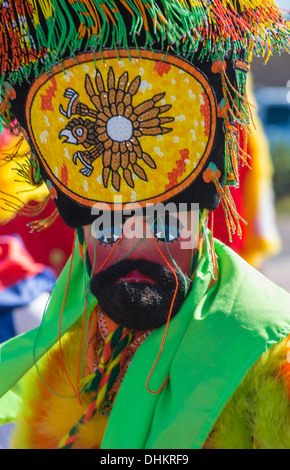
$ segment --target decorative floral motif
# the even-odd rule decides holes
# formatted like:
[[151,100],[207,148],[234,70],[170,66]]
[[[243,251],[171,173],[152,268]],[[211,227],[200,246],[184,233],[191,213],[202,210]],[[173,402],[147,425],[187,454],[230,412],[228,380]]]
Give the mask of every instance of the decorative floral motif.
[[157,103],[164,98],[165,93],[158,94],[134,107],[133,98],[138,92],[141,82],[140,76],[136,76],[130,84],[127,71],[118,78],[117,86],[113,67],[109,68],[106,91],[103,78],[98,68],[96,72],[95,82],[98,94],[95,91],[90,76],[86,74],[85,85],[86,91],[95,109],[91,109],[79,100],[79,95],[72,87],[66,90],[64,96],[70,100],[66,112],[61,105],[59,111],[69,119],[74,115],[79,117],[74,117],[60,133],[59,138],[67,138],[64,142],[75,145],[82,145],[86,150],[76,152],[73,156],[73,161],[76,165],[78,158],[84,166],[80,171],[84,176],[89,177],[93,171],[92,163],[102,155],[103,170],[102,175],[103,185],[107,188],[110,175],[112,173],[112,186],[119,192],[121,183],[120,169],[123,173],[123,177],[128,186],[134,188],[133,174],[143,181],[147,181],[146,173],[140,164],[143,162],[153,169],[157,168],[155,162],[147,153],[143,152],[139,138],[146,136],[157,136],[172,132],[171,128],[162,127],[163,124],[174,121],[174,117],[164,117],[160,116],[170,109],[172,105],[164,105],[158,106]]

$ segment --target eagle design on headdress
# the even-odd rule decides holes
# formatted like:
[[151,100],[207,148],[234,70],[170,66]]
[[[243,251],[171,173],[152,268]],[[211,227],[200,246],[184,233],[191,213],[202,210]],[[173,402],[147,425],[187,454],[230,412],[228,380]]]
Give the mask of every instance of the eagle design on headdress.
[[132,102],[139,89],[142,77],[138,76],[129,84],[128,72],[123,73],[119,78],[116,86],[115,74],[111,66],[107,78],[107,92],[100,71],[96,70],[95,82],[98,93],[97,95],[90,77],[86,74],[85,83],[85,89],[95,109],[91,109],[85,104],[80,101],[78,92],[71,88],[66,89],[64,97],[69,99],[66,112],[60,104],[60,112],[70,120],[65,128],[59,134],[59,138],[66,138],[64,142],[78,146],[82,145],[85,149],[84,151],[78,150],[73,156],[73,161],[76,165],[79,158],[84,167],[79,171],[88,178],[93,172],[93,162],[101,156],[103,165],[102,178],[104,185],[107,189],[110,174],[112,174],[112,186],[119,192],[121,184],[121,177],[119,171],[123,171],[123,178],[130,187],[134,188],[133,173],[142,180],[147,182],[147,175],[141,165],[144,161],[150,168],[156,169],[156,164],[152,157],[143,151],[139,138],[146,136],[157,136],[171,132],[172,128],[166,128],[161,125],[174,121],[174,117],[162,117],[172,106],[156,104],[165,97],[165,93],[158,94],[134,107]]

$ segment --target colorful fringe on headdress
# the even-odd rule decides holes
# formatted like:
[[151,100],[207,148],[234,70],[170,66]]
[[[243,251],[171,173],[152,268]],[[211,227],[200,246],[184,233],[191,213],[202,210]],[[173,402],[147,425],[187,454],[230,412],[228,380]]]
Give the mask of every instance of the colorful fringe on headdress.
[[[53,66],[68,57],[75,57],[79,50],[94,51],[102,55],[102,49],[127,49],[130,55],[130,47],[161,50],[175,54],[190,61],[195,55],[199,60],[211,60],[213,64],[212,71],[221,77],[223,97],[218,109],[224,121],[225,145],[225,180],[221,184],[239,186],[239,161],[249,166],[247,152],[247,135],[249,131],[251,118],[250,107],[246,97],[246,77],[252,55],[263,56],[266,62],[271,54],[278,54],[285,50],[289,52],[290,36],[290,23],[286,21],[273,0],[161,0],[157,3],[152,0],[106,0],[101,2],[94,0],[8,0],[1,2],[0,9],[1,20],[0,41],[0,113],[2,122],[11,128],[13,118],[9,100],[14,97],[13,86],[25,80],[33,80],[44,72],[50,72]],[[230,59],[234,67],[236,79],[236,88],[227,76],[225,59]],[[225,208],[229,207],[228,193],[223,199]],[[232,227],[231,219],[227,217],[228,225]],[[243,146],[239,145],[242,134]]]
[[215,164],[211,162],[208,167],[203,174],[203,178],[205,182],[214,184],[217,191],[220,197],[221,203],[224,211],[227,229],[230,243],[232,240],[232,235],[236,233],[240,237],[242,236],[242,232],[240,222],[245,223],[247,222],[238,214],[235,203],[232,197],[230,190],[228,186],[222,186],[219,181],[221,174],[220,170],[218,170]]
[[[40,72],[39,66],[47,70],[63,58],[63,54],[69,52],[72,57],[80,47],[100,51],[104,48],[128,47],[128,35],[131,34],[137,45],[137,37],[141,32],[145,32],[145,42],[142,46],[146,48],[152,47],[157,43],[168,45],[175,54],[189,56],[195,54],[202,45],[201,56],[217,60],[221,53],[232,52],[234,57],[240,56],[241,51],[262,55],[281,52],[284,48],[288,49],[290,32],[289,26],[272,0],[189,0],[185,2],[168,0],[162,0],[157,4],[151,0],[107,0],[102,2],[91,0],[29,0],[25,2],[21,0],[7,0],[0,5],[2,22],[0,36],[1,77],[9,76],[10,84],[30,75],[33,70]],[[128,12],[131,18],[131,25],[126,24],[125,17],[128,21]]]
[[[249,103],[247,99],[246,84],[246,78],[249,67],[246,61],[236,60],[234,64],[237,81],[237,89],[234,88],[226,74],[226,62],[218,61],[213,63],[212,71],[221,75],[223,98],[218,107],[219,116],[224,119],[225,145],[225,185],[239,185],[239,160],[241,159],[243,163],[249,166],[247,148],[247,136],[250,131],[250,126],[252,119],[252,115]],[[240,137],[242,133],[243,148],[240,144]]]

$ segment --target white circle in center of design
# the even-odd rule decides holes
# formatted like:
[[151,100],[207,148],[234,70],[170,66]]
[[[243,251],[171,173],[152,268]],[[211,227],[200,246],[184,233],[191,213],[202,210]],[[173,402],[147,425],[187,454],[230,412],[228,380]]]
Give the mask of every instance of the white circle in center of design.
[[133,135],[133,126],[131,121],[125,117],[120,115],[110,118],[107,123],[107,133],[110,139],[114,141],[121,142],[129,140]]

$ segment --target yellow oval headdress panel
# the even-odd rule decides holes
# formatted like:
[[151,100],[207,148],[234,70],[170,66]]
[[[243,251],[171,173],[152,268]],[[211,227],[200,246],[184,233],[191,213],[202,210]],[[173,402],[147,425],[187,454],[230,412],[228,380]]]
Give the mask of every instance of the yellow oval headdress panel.
[[33,143],[50,179],[57,187],[71,198],[84,205],[91,207],[97,202],[114,203],[114,196],[121,192],[124,205],[135,201],[140,204],[147,202],[156,203],[169,199],[190,185],[202,170],[212,148],[216,124],[216,102],[212,89],[203,74],[188,63],[174,56],[151,52],[131,50],[129,58],[127,51],[118,50],[118,56],[115,51],[104,51],[101,58],[89,53],[77,56],[77,64],[74,59],[65,61],[61,66],[56,67],[53,74],[41,76],[32,86],[27,100],[26,113],[29,130]]
[[239,161],[247,163],[247,136],[250,127],[251,113],[246,97],[246,77],[252,54],[263,55],[266,60],[273,53],[279,53],[289,48],[290,28],[272,0],[190,0],[183,2],[176,0],[120,0],[99,2],[95,0],[50,0],[46,2],[35,0],[8,0],[0,4],[1,23],[0,38],[1,98],[1,118],[9,127],[15,116],[24,129],[51,195],[65,221],[75,227],[89,222],[91,208],[96,203],[114,204],[116,194],[122,197],[122,204],[141,204],[182,200],[200,203],[201,208],[214,209],[221,197],[228,223],[238,218],[228,189],[239,184]]

